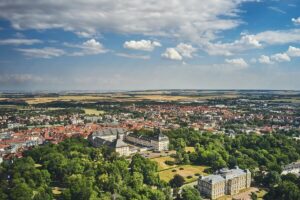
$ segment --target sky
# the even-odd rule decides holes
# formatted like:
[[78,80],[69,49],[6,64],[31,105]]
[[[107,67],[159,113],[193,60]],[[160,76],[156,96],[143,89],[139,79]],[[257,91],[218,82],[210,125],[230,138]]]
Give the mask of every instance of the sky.
[[0,91],[52,91],[75,90],[95,90],[99,91],[116,90],[179,89],[277,89],[300,90],[300,0],[162,0],[63,0],[0,0]]

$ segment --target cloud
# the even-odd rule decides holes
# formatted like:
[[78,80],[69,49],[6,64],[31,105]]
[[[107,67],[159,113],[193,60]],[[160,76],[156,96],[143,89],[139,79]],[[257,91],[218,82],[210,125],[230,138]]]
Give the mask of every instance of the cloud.
[[277,7],[271,6],[269,7],[267,8],[271,10],[272,10],[278,13],[285,14],[287,13],[283,10]]
[[248,65],[246,61],[242,58],[237,58],[235,59],[225,59],[225,62],[228,64],[233,65],[239,67],[245,68],[249,66]]
[[183,43],[179,43],[175,48],[167,48],[163,54],[161,54],[162,57],[173,60],[181,60],[185,57],[186,58],[192,58],[194,53],[198,50],[192,46],[193,45]]
[[296,18],[292,18],[292,22],[296,25],[300,25],[300,17]]
[[[262,55],[258,60],[259,63],[266,64],[273,64],[277,62],[290,62],[292,57],[300,57],[300,49],[292,46],[289,46],[288,50],[282,53],[280,53],[274,54],[270,56]],[[257,60],[253,58],[254,64]]]
[[46,47],[44,48],[28,48],[24,49],[24,48],[15,49],[21,52],[24,55],[28,57],[41,58],[49,58],[58,57],[63,55],[67,53],[64,50],[51,47]]
[[289,48],[287,52],[286,53],[291,57],[300,57],[300,48],[292,47],[294,46],[289,46]]
[[117,56],[128,58],[135,59],[142,59],[146,60],[150,59],[150,56],[146,55],[140,55],[132,54],[120,53],[116,53]]
[[14,38],[12,39],[8,39],[0,40],[0,45],[16,45],[14,46],[23,45],[31,45],[39,43],[42,43],[42,41],[37,39],[30,39],[18,38]]
[[0,18],[5,19],[11,22],[13,28],[20,30],[29,29],[43,30],[59,28],[79,34],[86,35],[98,33],[144,34],[143,35],[161,36],[177,38],[182,38],[200,43],[215,39],[217,34],[221,31],[232,29],[243,23],[238,16],[241,12],[240,7],[243,2],[258,1],[252,0],[221,0],[207,1],[203,3],[193,0],[152,1],[136,0],[135,1],[89,0],[88,3],[84,0],[77,0],[54,1],[40,0],[38,3],[34,0],[17,0],[13,1],[5,1],[0,3]]
[[136,50],[149,51],[153,51],[155,47],[159,47],[162,45],[159,42],[147,40],[143,40],[137,41],[132,40],[130,41],[126,41],[123,45],[124,48]]
[[300,29],[289,29],[287,30],[283,30],[267,31],[261,32],[257,34],[242,34],[240,39],[228,43],[216,42],[208,42],[202,46],[202,49],[210,55],[218,55],[231,56],[237,53],[248,50],[262,48],[267,45],[277,45],[293,43],[300,43]]
[[174,48],[167,48],[165,52],[161,55],[164,59],[165,58],[173,60],[181,60],[183,59],[179,52]]
[[290,57],[285,53],[278,53],[271,56],[272,61],[273,60],[279,62],[287,62],[291,61]]
[[72,56],[76,56],[93,55],[100,54],[108,52],[108,50],[104,48],[104,46],[99,42],[94,39],[90,39],[82,43],[81,45],[77,45],[65,43],[66,46],[71,47],[77,48],[81,49],[81,51],[77,51],[70,54]]
[[181,56],[189,58],[192,58],[193,57],[193,53],[197,51],[197,49],[192,46],[193,45],[182,43],[181,43],[177,45],[176,48],[177,52],[181,54]]
[[231,43],[219,43],[221,42],[213,43],[209,43],[202,49],[205,51],[210,55],[221,55],[230,56],[238,52],[239,52],[251,49],[261,48],[262,46],[262,44],[256,39],[254,35],[242,35],[240,39],[235,41]]
[[269,45],[283,44],[294,43],[299,43],[300,41],[300,29],[290,29],[288,30],[284,30],[268,31],[262,32],[255,35],[254,36],[254,37],[257,41],[265,43]]
[[95,33],[91,33],[83,31],[79,31],[74,33],[80,37],[85,38],[91,38],[95,36]]
[[33,74],[1,74],[0,77],[0,83],[3,84],[20,84],[28,82],[41,82],[43,79],[41,77],[32,75]]
[[270,57],[265,55],[261,55],[259,59],[258,60],[259,63],[264,64],[273,64],[275,63],[271,61]]

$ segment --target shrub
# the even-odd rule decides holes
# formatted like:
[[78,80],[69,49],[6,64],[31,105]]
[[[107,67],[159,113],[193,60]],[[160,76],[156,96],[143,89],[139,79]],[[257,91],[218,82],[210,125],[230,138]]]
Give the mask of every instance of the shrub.
[[183,170],[185,169],[181,167],[178,169]]
[[187,176],[187,179],[191,179],[193,177],[191,176]]
[[175,162],[173,161],[168,160],[164,162],[166,163],[164,164],[171,165],[169,166],[175,165]]
[[173,168],[172,172],[176,172],[178,170],[174,169]]
[[196,176],[200,176],[200,174],[198,173],[193,174]]

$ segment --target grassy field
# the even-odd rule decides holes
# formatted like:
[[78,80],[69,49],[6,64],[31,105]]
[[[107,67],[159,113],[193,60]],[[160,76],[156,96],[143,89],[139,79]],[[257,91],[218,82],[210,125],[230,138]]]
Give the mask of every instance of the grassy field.
[[259,200],[263,200],[263,196],[267,193],[267,191],[263,189],[261,189],[256,193],[257,195]]
[[96,116],[103,114],[104,112],[104,111],[93,109],[83,109],[85,112],[85,114],[90,115],[98,115]]
[[[208,175],[203,171],[209,167],[204,166],[186,165],[181,165],[170,169],[169,169],[161,171],[159,173],[160,178],[165,181],[168,182],[173,178],[175,174],[178,174],[184,177],[186,183],[196,181],[198,178],[199,177],[194,175],[197,173],[198,173],[202,175]],[[188,176],[192,176],[192,178],[187,178]],[[183,168],[181,171],[180,168]],[[174,171],[175,170],[177,171]]]
[[176,167],[177,165],[170,166],[170,165],[165,164],[165,161],[175,161],[175,159],[169,156],[165,156],[167,157],[159,157],[151,159],[152,160],[157,162],[158,166],[158,171],[165,170],[167,169]]

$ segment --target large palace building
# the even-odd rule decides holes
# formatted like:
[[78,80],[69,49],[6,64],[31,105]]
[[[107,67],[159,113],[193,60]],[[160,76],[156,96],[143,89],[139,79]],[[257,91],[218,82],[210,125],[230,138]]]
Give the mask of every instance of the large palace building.
[[169,140],[167,136],[163,135],[161,129],[154,129],[155,135],[151,137],[144,136],[140,136],[133,133],[130,133],[125,136],[125,141],[127,141],[133,144],[152,148],[154,150],[159,151],[168,150],[169,144]]
[[[115,151],[122,155],[127,156],[133,153],[135,153],[137,148],[141,147],[145,147],[150,150],[160,151],[167,150],[169,145],[169,141],[168,137],[164,135],[160,129],[155,129],[153,136],[138,135],[132,132],[128,132],[124,129],[118,128],[108,128],[100,131],[97,131],[89,135],[88,139],[93,146],[96,147],[106,146],[111,148]],[[133,146],[136,148],[129,148]]]
[[249,188],[251,183],[251,172],[248,170],[242,170],[237,167],[234,169],[229,169],[225,168],[220,170],[215,174],[207,176],[199,177],[198,184],[198,188],[201,194],[212,199],[215,199],[225,195],[231,195],[238,194],[242,189]]

